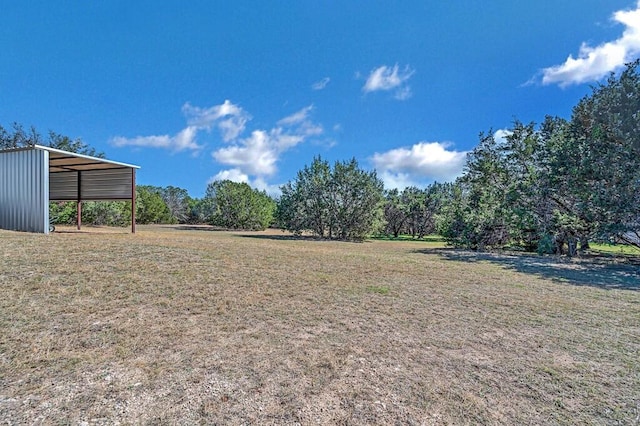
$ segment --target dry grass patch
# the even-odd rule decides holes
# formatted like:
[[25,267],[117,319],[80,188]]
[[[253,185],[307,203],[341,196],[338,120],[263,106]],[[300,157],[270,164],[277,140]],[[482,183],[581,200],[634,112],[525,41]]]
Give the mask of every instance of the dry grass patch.
[[[638,423],[640,412],[640,280],[635,265],[569,264],[536,258],[480,256],[446,250],[422,249],[414,242],[341,243],[289,238],[283,233],[237,233],[163,227],[140,227],[137,235],[116,231],[38,235],[0,231],[0,420],[7,423],[123,423],[425,424]],[[594,279],[585,283],[591,269]]]

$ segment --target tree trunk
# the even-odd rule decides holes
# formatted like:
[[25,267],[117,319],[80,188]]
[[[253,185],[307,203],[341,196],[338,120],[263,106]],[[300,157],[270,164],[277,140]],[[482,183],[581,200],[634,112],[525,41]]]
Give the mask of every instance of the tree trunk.
[[581,236],[580,239],[580,251],[583,252],[590,249],[589,241],[587,236]]
[[575,237],[571,236],[567,238],[568,252],[569,253],[567,253],[569,257],[574,257],[577,255],[577,251],[578,239]]

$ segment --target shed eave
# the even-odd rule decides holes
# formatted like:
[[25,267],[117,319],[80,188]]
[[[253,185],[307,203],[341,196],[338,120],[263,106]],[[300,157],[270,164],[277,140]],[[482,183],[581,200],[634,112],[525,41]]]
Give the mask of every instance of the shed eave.
[[[104,163],[124,167],[136,169],[140,169],[140,166],[130,164],[101,158],[71,152],[49,147],[38,145],[33,145],[32,148],[34,149],[38,149],[47,151],[51,153],[61,154],[83,159],[94,161],[98,163]],[[50,160],[56,160],[52,159]]]
[[[140,169],[140,166],[109,160],[102,158],[85,155],[40,145],[32,145],[28,146],[5,149],[0,150],[0,153],[9,152],[15,152],[33,150],[41,150],[69,157],[73,157],[93,161],[96,165],[105,164],[135,169]],[[55,158],[50,158],[50,162],[55,160]],[[95,167],[101,169],[105,167]],[[56,167],[54,164],[52,167]]]

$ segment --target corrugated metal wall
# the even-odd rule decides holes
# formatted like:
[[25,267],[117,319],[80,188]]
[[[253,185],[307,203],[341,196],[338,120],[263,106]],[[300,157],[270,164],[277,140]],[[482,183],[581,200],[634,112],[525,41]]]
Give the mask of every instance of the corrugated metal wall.
[[77,182],[78,176],[78,172],[74,171],[68,172],[50,173],[50,200],[53,201],[77,200],[77,193],[78,187]]
[[0,153],[0,229],[47,233],[49,232],[49,181],[48,177],[49,159],[49,152],[41,150],[27,150]]
[[122,199],[127,200],[131,199],[132,183],[132,168],[121,168],[123,169],[95,170],[79,172],[75,171],[50,173],[50,199],[55,201],[78,200],[78,180],[80,177],[81,187],[81,200],[118,200]]
[[131,199],[132,183],[132,174],[131,169],[94,170],[83,172],[81,177],[82,197],[89,200],[112,199]]

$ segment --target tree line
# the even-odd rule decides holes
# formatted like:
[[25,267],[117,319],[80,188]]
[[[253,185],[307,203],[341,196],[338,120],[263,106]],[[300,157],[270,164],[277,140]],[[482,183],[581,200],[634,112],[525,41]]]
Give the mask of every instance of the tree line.
[[575,255],[579,250],[588,249],[590,241],[620,241],[640,247],[640,77],[638,73],[639,61],[634,61],[618,76],[611,75],[605,83],[592,88],[592,92],[577,103],[569,120],[548,116],[540,125],[516,121],[504,139],[497,140],[491,131],[480,135],[480,143],[468,156],[463,176],[456,181],[451,200],[444,205],[440,213],[440,231],[453,245],[476,249],[510,246],[517,246],[529,251]]
[[[321,238],[348,240],[360,240],[376,233],[397,237],[402,234],[418,239],[436,232],[454,246],[480,250],[507,247],[542,253],[576,254],[589,246],[590,241],[615,241],[640,246],[640,90],[639,61],[634,61],[618,77],[612,74],[604,84],[599,84],[575,106],[570,119],[549,116],[540,124],[515,121],[502,138],[497,138],[492,130],[480,134],[478,145],[468,154],[463,173],[455,182],[430,184],[424,188],[385,189],[376,172],[363,170],[355,159],[330,163],[318,157],[299,171],[294,179],[281,187],[281,195],[276,199],[246,184],[224,180],[210,183],[203,198],[191,198],[184,188],[138,185],[136,214],[138,223],[205,223],[225,228],[258,230],[273,226],[299,234],[307,232]],[[84,154],[102,156],[81,141],[50,132],[46,141],[32,128],[26,131],[17,123],[10,131],[0,127],[0,149],[37,143]],[[126,202],[88,202],[83,204],[83,222],[122,226],[130,221],[130,205]],[[75,203],[52,203],[52,214],[61,224],[75,221]]]
[[480,134],[478,145],[468,154],[463,174],[453,183],[429,185],[426,189],[410,188],[387,191],[384,210],[386,233],[396,236],[405,232],[418,237],[436,231],[454,246],[480,250],[507,247],[542,253],[554,253],[572,256],[589,247],[589,242],[620,242],[640,247],[640,76],[638,72],[640,60],[629,64],[619,76],[611,74],[604,84],[599,84],[574,107],[570,119],[547,116],[541,124],[515,121],[503,138],[497,138],[492,130]]

